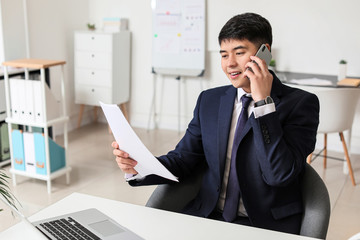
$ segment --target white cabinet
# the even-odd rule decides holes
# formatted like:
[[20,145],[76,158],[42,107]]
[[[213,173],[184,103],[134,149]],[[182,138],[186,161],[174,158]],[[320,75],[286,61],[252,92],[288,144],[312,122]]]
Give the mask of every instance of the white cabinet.
[[75,93],[75,103],[96,106],[100,106],[99,101],[110,104],[121,104],[129,101],[130,77],[130,31],[125,31],[114,33],[108,33],[93,31],[77,31],[75,34]]

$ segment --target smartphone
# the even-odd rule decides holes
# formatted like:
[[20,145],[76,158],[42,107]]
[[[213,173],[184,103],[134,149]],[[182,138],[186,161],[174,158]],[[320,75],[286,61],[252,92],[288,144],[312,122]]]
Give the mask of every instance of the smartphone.
[[[256,56],[264,60],[265,60],[265,61],[268,66],[272,58],[271,52],[269,50],[266,46],[265,44],[262,44],[258,50],[255,56]],[[246,69],[251,71],[253,70],[249,67]],[[254,60],[252,61],[256,63]],[[249,79],[248,76],[247,78]]]
[[256,56],[264,60],[265,60],[265,61],[268,66],[272,58],[271,52],[269,50],[266,46],[265,44],[262,44],[257,52],[255,56]]

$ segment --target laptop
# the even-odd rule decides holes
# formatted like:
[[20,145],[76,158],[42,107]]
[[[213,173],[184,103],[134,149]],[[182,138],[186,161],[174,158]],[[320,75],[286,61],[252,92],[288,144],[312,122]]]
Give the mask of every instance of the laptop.
[[50,218],[32,223],[37,229],[50,239],[85,239],[98,240],[102,239],[107,240],[144,240],[142,238],[126,228],[122,226],[112,219],[95,208],[94,208],[84,210]]
[[55,217],[49,218],[31,223],[28,220],[23,214],[5,201],[0,197],[1,200],[13,210],[21,218],[25,225],[30,226],[28,230],[31,230],[32,235],[37,236],[37,239],[77,239],[96,240],[100,239],[107,240],[145,240],[133,232],[117,223],[117,222],[95,208],[92,208]]

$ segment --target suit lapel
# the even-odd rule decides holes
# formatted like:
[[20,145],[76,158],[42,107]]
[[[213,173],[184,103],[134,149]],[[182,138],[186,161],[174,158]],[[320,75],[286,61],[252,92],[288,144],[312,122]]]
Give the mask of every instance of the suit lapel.
[[271,96],[276,106],[280,103],[280,99],[282,95],[282,88],[283,86],[281,82],[277,77],[276,75],[271,72],[274,78],[273,79],[272,89],[271,92]]
[[226,157],[228,141],[231,124],[232,117],[235,98],[237,94],[237,89],[232,87],[231,87],[226,91],[225,95],[221,96],[219,108],[218,126],[217,131],[218,129],[218,147],[219,161],[219,165],[221,180],[223,175],[224,171]]

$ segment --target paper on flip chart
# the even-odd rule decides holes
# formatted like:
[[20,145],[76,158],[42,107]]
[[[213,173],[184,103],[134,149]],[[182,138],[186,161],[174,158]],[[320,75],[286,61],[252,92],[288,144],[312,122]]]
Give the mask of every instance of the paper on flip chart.
[[116,141],[119,145],[120,149],[128,153],[131,158],[137,161],[139,163],[135,166],[135,170],[143,177],[151,174],[155,174],[162,177],[175,181],[178,181],[176,177],[163,166],[151,153],[145,146],[138,137],[133,130],[125,118],[120,109],[117,105],[113,104],[105,104],[101,102],[100,104]]

